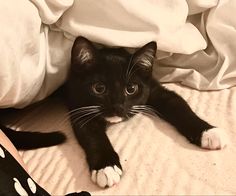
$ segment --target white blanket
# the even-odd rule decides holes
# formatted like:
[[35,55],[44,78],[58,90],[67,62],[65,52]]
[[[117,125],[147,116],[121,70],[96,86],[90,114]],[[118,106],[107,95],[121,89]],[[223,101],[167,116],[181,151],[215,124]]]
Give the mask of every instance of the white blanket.
[[82,35],[93,41],[113,46],[138,47],[152,40],[156,41],[159,49],[157,55],[158,62],[155,66],[155,76],[163,82],[180,82],[185,85],[202,90],[213,90],[227,88],[236,84],[236,58],[234,53],[236,49],[236,21],[234,14],[236,7],[236,1],[224,0],[173,0],[132,0],[128,1],[124,0],[82,0],[78,1],[68,0],[24,0],[20,1],[14,0],[0,0],[0,22],[1,26],[0,35],[0,107],[21,107],[42,99],[49,95],[65,81],[70,61],[70,51],[75,36]]
[[47,148],[43,148],[36,150],[22,151],[21,154],[24,161],[32,178],[53,195],[61,195],[75,191],[88,190],[93,196],[98,195],[168,195],[236,195],[236,136],[236,100],[236,87],[214,92],[201,92],[181,86],[172,84],[168,84],[166,87],[175,91],[183,96],[195,112],[210,123],[223,129],[230,139],[228,145],[225,149],[217,151],[210,151],[201,149],[191,144],[171,126],[162,120],[157,118],[153,119],[139,115],[125,122],[116,124],[109,128],[108,135],[112,144],[119,155],[124,172],[121,180],[119,184],[109,189],[101,189],[91,181],[89,171],[84,152],[77,142],[65,115],[67,111],[63,105],[58,100],[52,99],[30,109],[14,111],[4,115],[7,123],[22,130],[41,130],[46,131],[61,130],[69,137],[65,144]]

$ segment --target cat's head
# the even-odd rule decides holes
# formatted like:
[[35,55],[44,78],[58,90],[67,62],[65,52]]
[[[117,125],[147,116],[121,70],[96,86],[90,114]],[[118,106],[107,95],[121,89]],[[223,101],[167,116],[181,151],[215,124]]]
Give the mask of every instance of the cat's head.
[[78,37],[75,41],[72,49],[71,58],[71,69],[67,84],[67,89],[68,99],[71,109],[82,108],[82,109],[78,111],[86,110],[91,112],[100,111],[102,117],[109,121],[117,122],[128,117],[131,113],[135,113],[134,109],[136,106],[145,104],[149,96],[150,90],[150,85],[149,83],[152,76],[152,68],[156,50],[156,42],[151,42],[138,49],[135,53],[131,54],[122,48],[109,48],[105,47],[98,50],[90,41],[83,37]]

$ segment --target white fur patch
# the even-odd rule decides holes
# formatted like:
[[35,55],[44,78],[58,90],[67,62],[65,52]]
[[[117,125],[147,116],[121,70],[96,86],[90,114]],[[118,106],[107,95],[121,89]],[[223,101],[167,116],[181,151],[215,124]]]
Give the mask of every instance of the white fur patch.
[[213,128],[203,132],[201,142],[201,147],[204,148],[212,150],[223,149],[226,145],[228,142],[228,140],[225,134],[225,131],[219,128]]
[[115,165],[116,166],[109,166],[99,170],[93,170],[91,176],[92,181],[98,185],[99,186],[103,188],[107,187],[111,187],[119,182],[121,178],[122,172],[122,170]]
[[115,116],[113,117],[106,117],[105,120],[111,123],[117,123],[122,121],[123,120],[122,117]]

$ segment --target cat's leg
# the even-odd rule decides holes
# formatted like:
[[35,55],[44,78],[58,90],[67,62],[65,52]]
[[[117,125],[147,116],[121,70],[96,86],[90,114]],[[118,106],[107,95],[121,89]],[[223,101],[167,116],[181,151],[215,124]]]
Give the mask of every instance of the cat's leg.
[[163,87],[157,84],[157,86],[152,90],[151,95],[149,99],[147,104],[152,106],[159,113],[160,117],[164,119],[171,124],[183,135],[192,143],[193,143],[204,148],[212,150],[221,149],[225,147],[227,142],[227,139],[225,135],[224,130],[215,127],[211,125],[197,116],[191,109],[185,100],[174,92],[166,89]]
[[101,187],[111,187],[119,182],[122,174],[122,168],[120,163],[118,154],[114,150],[105,132],[106,130],[106,122],[102,121],[94,120],[82,127],[78,125],[73,125],[74,130],[78,141],[84,150],[86,154],[87,161],[90,168],[92,181],[97,184]]

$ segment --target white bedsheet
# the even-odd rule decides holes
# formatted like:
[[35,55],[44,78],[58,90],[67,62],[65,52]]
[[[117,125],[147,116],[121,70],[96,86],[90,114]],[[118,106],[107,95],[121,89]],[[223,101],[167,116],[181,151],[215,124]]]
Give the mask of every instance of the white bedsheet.
[[22,107],[46,97],[62,84],[65,80],[70,62],[70,51],[75,36],[82,35],[94,41],[112,46],[139,47],[151,40],[157,41],[158,48],[157,57],[159,61],[155,66],[155,76],[163,82],[178,82],[191,87],[202,90],[215,90],[227,88],[236,84],[236,30],[236,20],[234,16],[236,8],[236,1],[224,0],[173,0],[159,0],[155,1],[149,0],[117,0],[113,1],[107,0],[42,0],[24,0],[20,1],[14,0],[0,0],[0,22],[1,26],[0,35],[0,107]]
[[124,170],[122,178],[119,184],[109,189],[101,189],[91,181],[88,166],[85,159],[85,155],[82,149],[78,144],[72,131],[70,125],[65,116],[66,110],[64,106],[60,102],[53,100],[24,111],[12,112],[4,115],[10,124],[19,129],[26,130],[40,130],[45,131],[60,130],[67,134],[68,139],[65,144],[53,147],[21,152],[23,159],[26,163],[30,174],[35,180],[53,195],[62,195],[69,192],[85,190],[90,191],[92,195],[236,195],[236,136],[236,113],[236,88],[226,89],[221,91],[211,92],[201,92],[184,87],[168,83],[167,88],[174,90],[185,98],[195,112],[210,123],[223,129],[229,138],[229,143],[227,147],[220,151],[210,151],[201,149],[191,144],[172,127],[161,119],[150,119],[149,117],[137,116],[124,123],[120,123],[110,127],[108,133],[112,144],[118,153]]

